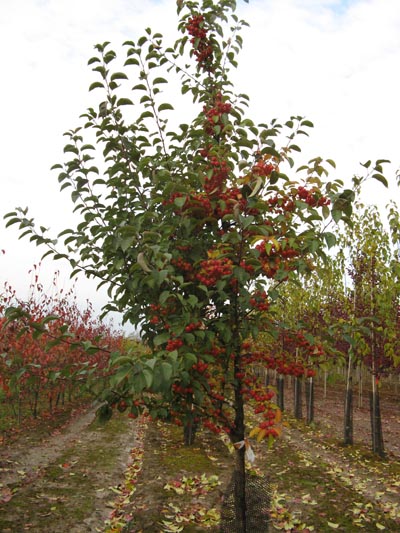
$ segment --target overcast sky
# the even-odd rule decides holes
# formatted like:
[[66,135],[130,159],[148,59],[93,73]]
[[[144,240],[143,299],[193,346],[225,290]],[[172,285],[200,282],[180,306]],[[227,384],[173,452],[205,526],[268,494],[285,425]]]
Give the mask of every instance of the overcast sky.
[[[304,157],[320,156],[334,159],[338,165],[335,177],[349,179],[360,170],[359,163],[384,157],[393,161],[387,173],[393,185],[388,194],[378,184],[370,185],[365,193],[368,201],[378,200],[383,206],[389,198],[399,198],[399,190],[394,186],[396,169],[400,168],[400,0],[252,0],[248,3],[238,0],[239,16],[251,23],[244,33],[244,48],[239,60],[239,70],[235,76],[238,91],[250,95],[252,115],[257,122],[267,122],[276,117],[284,121],[292,115],[304,115],[316,125],[304,148]],[[94,79],[86,61],[93,55],[94,44],[108,40],[118,50],[124,40],[138,38],[146,27],[159,31],[173,43],[177,19],[176,0],[0,0],[0,47],[2,78],[0,86],[1,118],[0,141],[0,176],[2,187],[0,198],[0,217],[17,206],[28,207],[39,224],[53,228],[55,233],[68,226],[71,219],[71,206],[68,195],[59,193],[56,173],[49,170],[53,164],[62,161],[63,133],[79,124],[78,116],[93,102],[94,93],[88,93],[88,86]],[[0,264],[0,292],[5,280],[14,286],[21,297],[26,297],[30,279],[28,272],[44,253],[26,240],[18,241],[16,229],[4,229],[4,222],[0,221]],[[92,300],[98,309],[105,301],[104,294],[96,294],[95,285],[85,281],[77,285],[79,301]],[[55,270],[61,269],[61,285],[68,286],[68,272],[62,264],[47,260],[42,267],[45,286]]]

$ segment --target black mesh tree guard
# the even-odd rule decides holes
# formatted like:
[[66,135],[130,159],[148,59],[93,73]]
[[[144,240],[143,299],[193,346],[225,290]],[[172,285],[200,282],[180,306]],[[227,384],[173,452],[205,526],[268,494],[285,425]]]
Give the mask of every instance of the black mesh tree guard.
[[[246,487],[245,491],[246,497],[246,533],[265,533],[269,532],[271,492],[269,483],[267,478],[250,475],[246,475]],[[220,533],[243,533],[242,526],[240,522],[236,519],[235,510],[234,494],[238,476],[235,472],[230,482],[225,493],[222,505],[221,512]]]

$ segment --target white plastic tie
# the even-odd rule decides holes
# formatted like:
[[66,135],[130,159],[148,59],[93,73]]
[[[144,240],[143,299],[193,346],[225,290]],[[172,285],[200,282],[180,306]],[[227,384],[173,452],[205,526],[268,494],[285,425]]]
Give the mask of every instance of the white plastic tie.
[[244,440],[235,443],[234,445],[236,449],[240,449],[244,447],[245,447],[245,457],[248,462],[252,464],[255,460],[255,455],[253,450],[251,447],[250,443],[246,437]]

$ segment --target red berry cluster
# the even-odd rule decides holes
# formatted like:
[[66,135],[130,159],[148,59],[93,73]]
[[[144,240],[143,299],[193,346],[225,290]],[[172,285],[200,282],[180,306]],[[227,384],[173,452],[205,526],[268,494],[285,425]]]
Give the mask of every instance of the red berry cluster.
[[234,187],[228,189],[224,192],[219,195],[219,201],[216,209],[216,213],[219,218],[223,218],[224,216],[229,214],[233,214],[235,209],[239,209],[239,212],[243,212],[246,210],[247,202],[243,196],[239,188]]
[[281,354],[283,355],[277,356],[265,357],[265,364],[268,369],[276,370],[279,374],[284,375],[295,375],[299,370],[295,370],[295,366],[292,366],[292,363],[288,362],[286,354]]
[[219,434],[222,432],[222,429],[215,424],[215,423],[210,420],[206,419],[203,423],[204,427],[205,427],[211,431],[212,433]]
[[285,353],[278,356],[265,357],[265,363],[266,367],[275,370],[282,375],[290,375],[296,377],[302,377],[304,374],[308,377],[314,376],[316,374],[315,370],[311,368],[306,367],[311,364],[315,364],[315,362],[300,360],[294,361],[289,359],[294,356],[291,354]]
[[182,339],[177,338],[179,339],[169,339],[166,346],[166,351],[167,351],[171,352],[180,348],[184,344],[182,340]]
[[190,333],[201,328],[202,326],[202,322],[200,321],[196,322],[191,323],[185,327],[185,331],[186,333]]
[[210,287],[215,285],[218,280],[225,276],[232,276],[233,266],[232,260],[228,258],[221,258],[219,259],[211,259],[205,260],[201,262],[201,268],[195,277],[204,285]]
[[202,219],[211,216],[213,213],[213,208],[210,201],[209,197],[204,193],[198,193],[196,194],[192,194],[187,200],[184,206],[185,210],[190,212],[191,215],[195,218]]
[[[225,399],[224,395],[221,394],[215,391],[211,392],[210,393],[210,398],[212,399],[213,403],[215,403],[219,404],[219,403],[224,401]],[[218,409],[214,411],[217,414],[221,414],[221,410],[219,409]]]
[[174,203],[174,201],[176,198],[180,198],[184,197],[184,194],[180,192],[175,192],[171,194],[170,198],[163,200],[162,204],[165,205],[175,204]]
[[[193,193],[189,195],[184,194],[180,192],[176,192],[171,194],[170,198],[163,200],[163,205],[174,205],[174,200],[178,198],[183,198],[186,196],[186,200],[181,208],[178,208],[175,204],[174,211],[178,214],[187,213],[195,218],[202,219],[212,215],[213,213],[213,208],[210,201],[209,196],[205,193]],[[224,180],[226,180],[226,176]]]
[[222,347],[215,345],[214,344],[210,351],[209,355],[212,355],[215,359],[219,359],[219,358],[224,356],[226,352],[226,348]]
[[207,31],[205,27],[205,20],[203,15],[196,15],[190,18],[186,27],[188,32],[192,37],[190,41],[194,48],[194,54],[200,67],[207,71],[211,71],[213,60],[213,49],[207,35]]
[[269,206],[279,212],[285,212],[289,213],[294,211],[295,205],[294,200],[288,197],[290,196],[284,195],[280,196],[276,195],[276,196],[269,198],[268,201]]
[[206,171],[212,171],[211,176],[207,173],[204,179],[204,187],[205,191],[209,196],[213,196],[220,195],[227,181],[229,174],[229,168],[226,160],[219,159],[215,156],[210,158],[210,164],[206,167]]
[[284,336],[284,341],[285,347],[293,352],[298,348],[301,350],[303,357],[308,357],[317,358],[325,354],[324,349],[321,343],[313,343],[308,340],[304,332],[300,330],[291,334],[289,333]]
[[262,268],[268,278],[273,279],[278,271],[278,270],[291,271],[294,267],[293,259],[299,255],[299,252],[285,244],[284,246],[280,246],[279,249],[273,244],[269,247],[268,252],[266,248],[267,239],[257,244],[256,249],[260,252],[259,259],[262,265]]
[[192,264],[186,261],[181,257],[176,258],[178,259],[171,259],[171,263],[175,266],[181,270],[185,272],[190,272],[192,269]]
[[206,133],[211,136],[214,137],[216,134],[215,126],[219,126],[222,131],[224,124],[223,115],[227,115],[231,112],[232,106],[229,102],[224,102],[222,95],[219,91],[214,98],[214,105],[208,109],[207,106],[203,106],[203,111],[206,117],[205,127],[204,128]]
[[273,246],[268,254],[265,250],[265,241],[257,245],[256,247],[260,252],[259,259],[262,265],[262,269],[268,278],[273,279],[278,271],[281,267],[281,259],[276,252]]
[[189,252],[191,249],[191,245],[182,245],[176,244],[176,249],[182,252]]
[[299,251],[289,247],[286,247],[281,249],[281,254],[283,258],[293,258],[299,256]]
[[279,436],[279,431],[274,427],[281,420],[281,411],[273,404],[271,402],[275,394],[272,390],[266,390],[262,387],[253,385],[253,387],[243,391],[243,393],[247,398],[252,400],[253,404],[253,409],[255,414],[262,414],[263,420],[258,426],[256,432],[258,441],[270,435],[274,437]]
[[177,383],[174,383],[172,386],[172,390],[177,394],[187,396],[185,395],[192,394],[193,394],[193,389],[191,386],[185,387]]
[[[262,389],[255,389],[248,391],[249,396],[259,404],[263,403],[269,404],[267,403],[271,401],[275,394],[274,392],[270,390],[266,391]],[[262,410],[265,411],[265,409]]]
[[274,164],[273,166],[270,162],[266,161],[262,158],[257,161],[257,163],[252,167],[252,172],[255,176],[259,176],[264,177],[269,176],[275,169]]
[[[277,429],[273,427],[270,427],[275,425],[275,421],[273,420],[269,420],[263,422],[259,424],[259,428],[263,431],[263,438],[267,438],[271,435],[273,438],[277,438],[279,435],[279,433]],[[275,418],[275,414],[274,412],[274,416]]]
[[252,307],[262,312],[266,312],[269,308],[269,304],[267,295],[265,291],[255,291],[252,297],[249,302]]
[[150,304],[150,308],[153,315],[149,320],[150,324],[157,325],[161,323],[162,321],[161,317],[166,316],[167,312],[166,309],[162,308],[161,305],[154,304]]
[[305,371],[304,364],[300,361],[293,361],[287,365],[287,373],[295,377],[300,377],[304,375]]
[[193,364],[192,368],[193,370],[199,372],[197,373],[204,374],[207,370],[209,365],[203,361],[198,361],[197,363]]
[[249,264],[244,260],[243,259],[240,263],[240,267],[244,269],[244,270],[250,274],[253,274],[254,272],[254,266],[250,264]]
[[149,316],[150,314],[149,322],[150,324],[157,325],[162,323],[165,329],[169,329],[169,324],[165,323],[165,317],[175,313],[176,311],[176,302],[172,299],[170,299],[162,306],[158,304],[150,304],[150,309]]
[[[249,366],[253,363],[257,363],[257,365],[264,364],[265,355],[264,352],[252,351],[245,353],[243,353],[242,356],[243,365],[248,366]],[[246,348],[242,348],[242,350],[246,350]]]
[[316,189],[307,190],[305,187],[299,186],[297,190],[298,198],[307,203],[311,207],[319,207],[331,204],[330,201],[327,197],[321,195],[319,191]]

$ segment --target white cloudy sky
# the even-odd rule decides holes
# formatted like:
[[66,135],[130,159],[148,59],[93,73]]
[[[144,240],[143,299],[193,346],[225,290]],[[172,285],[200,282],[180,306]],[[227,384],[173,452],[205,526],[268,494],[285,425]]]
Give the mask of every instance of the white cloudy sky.
[[[248,3],[238,0],[239,15],[247,20],[251,26],[243,35],[245,42],[237,75],[238,89],[251,97],[253,116],[259,123],[275,117],[286,120],[291,115],[304,115],[316,124],[312,137],[306,141],[305,155],[329,157],[338,162],[337,177],[347,179],[360,170],[359,163],[369,159],[386,158],[394,161],[387,174],[394,185],[388,194],[378,185],[369,185],[368,196],[383,203],[398,196],[394,178],[396,169],[400,168],[400,0],[252,0]],[[17,206],[29,206],[31,214],[42,225],[59,230],[68,226],[71,216],[68,195],[58,193],[57,175],[49,170],[54,163],[62,161],[63,132],[78,125],[78,117],[93,101],[93,94],[86,90],[93,79],[86,60],[93,54],[93,44],[109,40],[117,50],[124,40],[137,38],[147,26],[173,39],[177,20],[175,0],[0,0],[0,47],[2,78],[0,86],[1,119],[0,140],[0,175],[2,190],[0,197],[0,217]],[[16,229],[6,229],[0,220],[0,252],[0,292],[5,280],[12,284],[23,298],[27,293],[30,279],[28,272],[34,263],[38,262],[43,252],[25,240],[18,241]],[[106,301],[103,294],[96,294],[95,285],[86,281],[78,285],[79,300],[91,299],[98,307]],[[68,274],[61,264],[48,261],[42,267],[44,284],[54,270],[62,268],[61,285],[68,285]]]

